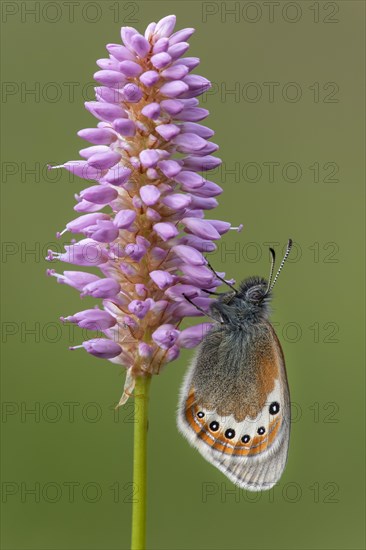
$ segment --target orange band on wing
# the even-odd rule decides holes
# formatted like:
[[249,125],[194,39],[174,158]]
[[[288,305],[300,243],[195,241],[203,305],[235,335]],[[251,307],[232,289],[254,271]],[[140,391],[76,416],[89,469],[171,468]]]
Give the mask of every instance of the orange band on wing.
[[196,415],[200,409],[195,402],[194,390],[190,390],[185,407],[185,417],[188,424],[194,431],[199,439],[203,441],[213,448],[225,454],[236,456],[251,456],[259,454],[266,450],[273,442],[281,425],[281,417],[279,416],[270,422],[268,433],[261,435],[256,435],[251,441],[250,446],[239,441],[234,445],[227,441],[222,431],[213,433],[210,429],[207,422]]

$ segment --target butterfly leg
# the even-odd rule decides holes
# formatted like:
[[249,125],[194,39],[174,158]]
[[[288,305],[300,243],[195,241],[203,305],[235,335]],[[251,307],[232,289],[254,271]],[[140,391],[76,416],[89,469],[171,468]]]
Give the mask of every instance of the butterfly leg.
[[[185,299],[199,311],[203,313],[206,316],[217,322],[217,319],[216,319],[206,311],[202,308],[193,302],[185,293],[182,294]],[[222,322],[221,323],[222,325]]]
[[236,293],[238,292],[236,288],[223,278],[219,276],[206,257],[207,265],[207,267],[212,271],[217,278],[232,289]]

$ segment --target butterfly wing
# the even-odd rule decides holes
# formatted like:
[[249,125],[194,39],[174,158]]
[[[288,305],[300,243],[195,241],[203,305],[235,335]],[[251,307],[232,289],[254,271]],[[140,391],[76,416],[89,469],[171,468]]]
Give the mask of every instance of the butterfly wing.
[[290,399],[282,347],[270,323],[264,322],[251,327],[249,331],[234,331],[222,326],[214,327],[203,341],[183,383],[178,414],[178,428],[187,439],[206,459],[217,467],[240,487],[254,491],[269,489],[279,480],[286,464],[290,430]]

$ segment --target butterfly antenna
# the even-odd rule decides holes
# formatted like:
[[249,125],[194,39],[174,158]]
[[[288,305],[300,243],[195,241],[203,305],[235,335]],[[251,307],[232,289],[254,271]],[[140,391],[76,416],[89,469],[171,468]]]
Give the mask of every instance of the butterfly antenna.
[[270,271],[267,288],[265,294],[268,294],[270,288],[274,270],[275,258],[275,252],[273,248],[269,248],[269,249],[271,256],[271,266]]
[[292,243],[292,239],[289,239],[287,246],[287,248],[285,254],[274,279],[270,287],[268,292],[272,290],[284,265],[288,257],[292,247],[293,241]]

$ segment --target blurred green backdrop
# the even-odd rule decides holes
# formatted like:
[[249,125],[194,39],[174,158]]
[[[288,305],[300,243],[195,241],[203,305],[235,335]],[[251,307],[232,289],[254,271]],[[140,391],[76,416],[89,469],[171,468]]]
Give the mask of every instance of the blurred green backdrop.
[[3,243],[2,328],[2,549],[7,550],[111,550],[128,548],[130,535],[133,410],[132,400],[115,417],[113,409],[124,384],[120,368],[80,352],[70,353],[67,346],[83,341],[81,332],[61,326],[57,318],[80,310],[79,294],[46,278],[44,258],[58,231],[73,217],[74,193],[85,185],[82,181],[70,182],[67,173],[47,172],[45,165],[75,159],[84,143],[75,134],[95,121],[83,108],[83,100],[90,99],[95,60],[105,56],[105,43],[118,42],[120,25],[131,25],[143,30],[149,22],[176,12],[179,28],[195,26],[189,54],[201,57],[200,72],[214,83],[202,102],[212,113],[205,123],[214,129],[224,165],[212,178],[226,189],[214,216],[246,226],[241,234],[229,233],[211,259],[214,265],[238,280],[250,274],[268,275],[268,243],[274,243],[278,254],[290,235],[297,245],[276,289],[273,318],[286,355],[294,417],[288,466],[276,490],[257,494],[240,491],[182,440],[175,427],[175,414],[179,385],[192,354],[189,350],[153,380],[150,411],[148,548],[155,549],[364,549],[364,452],[363,279],[364,221],[363,191],[364,171],[364,1],[330,2],[151,2],[2,2],[3,77],[2,234]]

